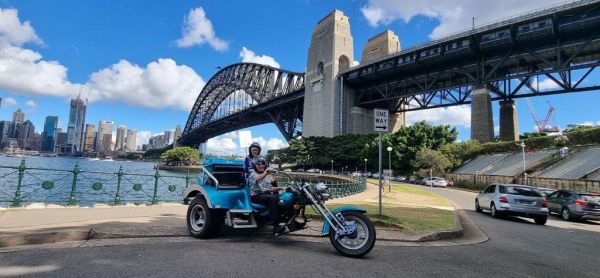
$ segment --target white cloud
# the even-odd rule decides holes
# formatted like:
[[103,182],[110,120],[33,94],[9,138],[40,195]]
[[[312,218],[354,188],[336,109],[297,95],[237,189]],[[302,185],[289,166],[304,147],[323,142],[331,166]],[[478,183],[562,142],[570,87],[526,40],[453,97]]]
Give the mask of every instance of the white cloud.
[[557,3],[564,2],[564,0],[534,0],[530,1],[512,0],[495,1],[493,0],[448,0],[444,1],[434,0],[423,0],[419,1],[403,0],[369,0],[367,4],[360,10],[371,26],[387,25],[397,20],[407,23],[414,17],[419,15],[439,20],[439,25],[435,27],[429,38],[438,38],[443,37],[455,32],[469,29],[472,25],[472,18],[475,17],[475,23],[476,27],[481,26],[493,21],[528,12],[532,10],[549,6]]
[[6,106],[17,106],[18,104],[18,102],[13,98],[9,97],[7,98],[6,98],[2,100],[2,104]]
[[163,108],[172,107],[186,111],[190,110],[198,94],[206,83],[190,66],[178,65],[174,60],[166,58],[151,62],[144,68],[124,60],[91,74],[87,83],[79,84],[69,82],[67,76],[68,69],[56,61],[43,60],[42,54],[19,46],[28,42],[42,43],[28,22],[21,24],[17,16],[17,10],[0,10],[0,90],[6,90],[22,96],[42,95],[71,98],[77,96],[82,85],[87,88],[89,101],[122,101],[128,104],[151,108]]
[[26,106],[33,108],[36,108],[37,106],[36,102],[32,100],[30,100],[26,102]]
[[42,60],[42,55],[34,51],[14,46],[0,44],[0,89],[9,90],[24,96],[33,95],[72,96],[76,94],[78,86],[70,83],[67,79],[67,68],[63,66],[57,61],[50,61]]
[[463,105],[459,106],[453,106],[445,108],[440,108],[421,110],[414,111],[410,111],[406,113],[407,123],[410,124],[424,120],[432,124],[437,125],[443,125],[462,126],[466,128],[470,128],[471,120],[471,110],[469,105]]
[[148,144],[149,142],[150,137],[156,136],[159,135],[164,134],[163,132],[155,133],[154,133],[150,131],[137,131],[136,134],[136,143],[139,147],[140,146],[144,144]]
[[206,16],[206,14],[202,7],[197,7],[199,8],[192,9],[184,20],[184,24],[182,37],[176,41],[178,47],[190,47],[196,45],[200,45],[207,43],[217,51],[224,51],[228,50],[228,43],[216,36],[212,23]]
[[261,152],[262,155],[266,155],[269,150],[274,150],[284,148],[288,146],[287,142],[277,138],[272,138],[266,139],[263,137],[255,137],[257,138],[253,138],[252,142],[258,142],[261,146],[262,149]]
[[560,87],[556,82],[551,79],[547,78],[546,78],[539,82],[539,84],[537,79],[535,79],[533,80],[531,86],[532,84],[532,87],[537,89],[541,91],[556,89]]
[[239,147],[236,140],[237,136],[237,132],[231,132],[209,139],[207,142],[207,152],[213,154],[225,155],[236,154],[243,154],[242,150]]
[[34,29],[31,27],[30,22],[26,21],[22,23],[19,19],[18,15],[18,11],[14,9],[0,9],[0,44],[20,46],[26,43],[30,42],[42,45],[43,41],[38,37]]
[[124,60],[112,65],[108,68],[102,69],[92,74],[89,81],[86,85],[90,90],[89,101],[105,100],[122,101],[134,105],[152,108],[174,107],[188,112],[193,105],[198,94],[205,85],[205,81],[190,67],[183,65],[177,65],[174,60],[166,58],[151,62],[144,68]]
[[276,68],[280,68],[280,64],[276,62],[276,60],[272,57],[265,55],[263,55],[257,56],[256,53],[251,50],[246,48],[247,47],[243,47],[239,54],[240,58],[242,58],[242,62],[247,62],[261,64],[270,66]]

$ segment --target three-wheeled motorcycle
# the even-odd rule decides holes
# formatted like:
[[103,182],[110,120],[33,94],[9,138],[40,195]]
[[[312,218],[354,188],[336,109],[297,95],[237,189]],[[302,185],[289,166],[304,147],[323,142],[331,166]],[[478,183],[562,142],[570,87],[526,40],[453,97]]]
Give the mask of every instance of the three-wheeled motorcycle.
[[[183,194],[184,203],[189,205],[187,212],[187,226],[191,235],[198,238],[207,238],[217,235],[224,224],[235,229],[255,228],[268,222],[268,215],[267,206],[250,202],[249,188],[246,183],[243,168],[243,161],[217,158],[204,158],[203,172],[196,177],[196,183],[189,186]],[[315,185],[305,182],[299,182],[288,174],[280,171],[277,175],[285,175],[289,178],[290,182],[285,191],[279,194],[279,204],[287,233],[307,228],[307,222],[311,220],[305,214],[306,206],[311,206],[323,219],[324,223],[321,232],[321,236],[328,236],[335,249],[344,255],[352,257],[360,257],[365,255],[373,248],[376,238],[376,232],[373,224],[365,214],[365,210],[356,206],[344,206],[331,211],[324,204],[330,196],[327,192],[327,187],[321,183]]]

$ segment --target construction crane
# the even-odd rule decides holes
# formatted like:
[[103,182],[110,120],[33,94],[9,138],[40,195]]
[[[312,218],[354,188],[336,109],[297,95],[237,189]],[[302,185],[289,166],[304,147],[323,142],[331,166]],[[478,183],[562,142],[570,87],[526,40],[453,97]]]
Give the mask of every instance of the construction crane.
[[533,119],[537,127],[539,133],[547,133],[558,132],[560,131],[556,124],[555,117],[555,113],[556,109],[547,101],[549,108],[547,113],[544,119],[540,120],[531,103],[528,97],[527,100],[527,104]]

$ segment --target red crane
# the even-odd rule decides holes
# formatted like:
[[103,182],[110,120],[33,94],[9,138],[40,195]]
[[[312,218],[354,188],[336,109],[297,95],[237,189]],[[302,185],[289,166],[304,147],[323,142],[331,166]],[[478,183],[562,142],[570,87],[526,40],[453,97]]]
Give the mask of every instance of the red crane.
[[555,117],[555,113],[556,109],[548,102],[549,108],[547,113],[544,119],[540,120],[531,103],[528,97],[527,100],[527,104],[533,119],[536,124],[539,133],[545,133],[558,132],[560,131],[556,124]]

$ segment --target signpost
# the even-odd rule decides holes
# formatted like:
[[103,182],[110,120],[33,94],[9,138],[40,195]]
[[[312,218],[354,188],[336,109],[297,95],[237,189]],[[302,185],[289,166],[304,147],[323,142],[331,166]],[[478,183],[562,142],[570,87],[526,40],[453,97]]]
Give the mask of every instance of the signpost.
[[389,118],[389,111],[382,109],[374,109],[374,131],[379,133],[379,143],[378,154],[379,160],[378,158],[379,166],[379,215],[382,216],[382,191],[383,187],[382,182],[382,136],[383,132],[388,132]]

